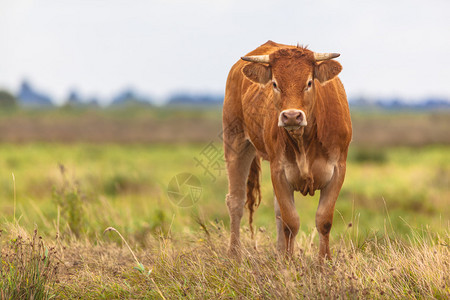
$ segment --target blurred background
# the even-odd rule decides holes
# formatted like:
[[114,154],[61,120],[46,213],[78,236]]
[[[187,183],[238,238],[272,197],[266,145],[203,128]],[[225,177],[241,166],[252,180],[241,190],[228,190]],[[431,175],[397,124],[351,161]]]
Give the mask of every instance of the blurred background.
[[[96,236],[109,226],[117,227],[136,243],[144,243],[146,234],[168,231],[183,232],[198,228],[198,220],[228,224],[228,216],[224,200],[228,189],[221,140],[221,108],[228,71],[240,57],[270,39],[279,43],[308,45],[315,52],[339,52],[343,70],[340,75],[348,95],[352,116],[354,135],[350,150],[346,180],[336,207],[334,231],[340,235],[351,221],[365,234],[383,232],[387,226],[400,234],[407,234],[410,228],[429,228],[438,232],[448,228],[450,213],[450,75],[449,2],[442,0],[418,1],[277,1],[193,0],[189,1],[51,0],[0,0],[0,193],[0,209],[3,223],[15,219],[28,228],[40,227],[41,232]],[[168,185],[176,175],[187,172],[198,178],[201,194],[193,205],[180,205],[168,196]],[[268,166],[263,164],[263,201],[256,215],[255,224],[275,234],[272,191]],[[302,229],[306,233],[314,230],[314,218],[318,197],[296,196]]]

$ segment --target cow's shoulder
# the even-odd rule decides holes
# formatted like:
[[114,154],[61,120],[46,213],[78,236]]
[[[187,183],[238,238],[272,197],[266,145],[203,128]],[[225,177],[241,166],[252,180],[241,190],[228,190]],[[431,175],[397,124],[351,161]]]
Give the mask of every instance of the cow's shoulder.
[[317,126],[317,133],[320,143],[327,149],[334,149],[338,148],[342,150],[347,149],[352,137],[352,126],[346,94],[343,85],[338,77],[337,77],[318,89],[317,100],[316,118]]

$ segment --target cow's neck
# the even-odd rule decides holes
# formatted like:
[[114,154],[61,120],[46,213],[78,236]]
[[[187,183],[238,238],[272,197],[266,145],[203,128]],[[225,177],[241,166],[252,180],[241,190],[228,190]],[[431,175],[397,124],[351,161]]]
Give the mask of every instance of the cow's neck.
[[285,131],[288,136],[288,139],[291,141],[290,146],[294,147],[296,154],[297,152],[307,154],[309,148],[313,145],[314,141],[317,136],[317,128],[315,119],[314,114],[310,114],[312,115],[308,118],[308,126],[300,128],[295,130],[289,131]]
[[310,183],[312,186],[313,182],[313,178],[310,167],[310,163],[313,158],[308,155],[309,151],[311,147],[315,147],[314,141],[317,140],[317,130],[316,121],[313,112],[308,120],[308,126],[289,132],[285,131],[288,137],[287,138],[289,141],[287,147],[293,147],[295,155],[295,160],[301,176],[303,180]]
[[293,148],[295,155],[295,161],[300,172],[301,177],[304,179],[312,178],[310,170],[310,166],[308,154],[308,150],[310,146],[310,140],[309,136],[311,133],[308,127],[306,130],[303,126],[302,128],[289,132],[286,131],[287,136],[288,134],[289,145],[285,145]]

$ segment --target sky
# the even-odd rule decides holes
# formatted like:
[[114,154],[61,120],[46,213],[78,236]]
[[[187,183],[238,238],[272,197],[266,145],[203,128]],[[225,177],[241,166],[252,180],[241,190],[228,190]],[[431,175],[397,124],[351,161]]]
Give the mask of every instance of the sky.
[[271,1],[263,0],[159,0],[0,0],[0,87],[16,92],[25,77],[39,90],[49,94],[61,103],[72,89],[77,89],[83,97],[97,97],[106,102],[115,94],[130,87],[161,101],[171,93],[183,92],[223,94],[227,75],[231,66],[242,56],[270,39],[278,43],[308,45],[311,50],[318,52],[336,52],[342,55],[337,59],[344,66],[340,76],[349,97],[387,98],[397,97],[412,101],[427,97],[450,98],[450,0],[382,0],[374,1],[338,0]]

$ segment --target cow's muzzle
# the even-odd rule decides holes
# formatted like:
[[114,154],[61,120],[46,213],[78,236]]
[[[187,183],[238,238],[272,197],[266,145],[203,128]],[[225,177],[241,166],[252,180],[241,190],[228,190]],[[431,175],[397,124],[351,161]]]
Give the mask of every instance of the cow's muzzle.
[[279,127],[283,127],[288,130],[292,130],[300,128],[302,126],[306,126],[307,122],[305,114],[302,110],[292,109],[288,109],[282,111],[279,116],[278,125]]

